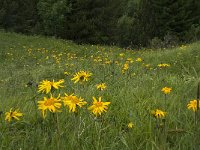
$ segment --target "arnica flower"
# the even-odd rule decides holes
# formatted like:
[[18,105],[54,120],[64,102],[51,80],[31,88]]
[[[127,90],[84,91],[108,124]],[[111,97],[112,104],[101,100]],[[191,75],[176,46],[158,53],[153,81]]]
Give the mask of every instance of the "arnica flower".
[[158,109],[153,110],[151,111],[151,115],[155,117],[156,118],[164,118],[166,114],[167,113],[163,111]]
[[94,96],[93,98],[93,102],[92,106],[91,106],[87,109],[90,110],[94,115],[98,116],[99,115],[100,116],[103,112],[107,112],[108,106],[110,103],[111,102],[102,102],[102,98],[100,96],[97,102],[97,100]]
[[127,63],[126,62],[123,66],[122,71],[122,73],[125,73],[129,68],[129,64]]
[[75,112],[76,111],[76,107],[79,106],[80,108],[84,105],[88,103],[85,101],[84,102],[82,98],[79,98],[73,94],[69,95],[68,96],[65,92],[65,97],[61,98],[63,99],[64,106],[68,106],[69,108],[69,112]]
[[57,98],[54,98],[51,94],[50,98],[44,97],[44,100],[38,101],[38,109],[42,111],[42,115],[44,119],[45,118],[47,113],[47,109],[48,110],[53,113],[58,112],[60,112],[58,109],[62,106],[60,98],[60,94]]
[[117,61],[113,62],[117,65],[119,65],[119,61]]
[[85,71],[80,71],[78,72],[77,72],[71,80],[75,82],[74,83],[80,82],[81,83],[82,83],[89,80],[89,77],[93,74]]
[[150,64],[145,64],[145,68],[151,70],[153,69]]
[[18,117],[22,117],[24,115],[20,112],[19,112],[18,108],[17,110],[12,110],[12,109],[11,107],[10,111],[5,113],[5,120],[9,122],[11,122],[12,119],[19,120],[21,119]]
[[163,87],[161,91],[165,94],[171,94],[169,93],[173,90],[171,89],[173,88],[165,87],[164,88]]
[[141,58],[137,58],[136,61],[137,62],[142,62],[142,59]]
[[122,57],[126,55],[124,53],[120,53],[119,56]]
[[52,82],[47,80],[42,80],[44,81],[40,82],[39,87],[38,85],[39,89],[38,92],[42,92],[42,93],[46,92],[46,95],[48,93],[53,89],[58,89],[60,87],[65,87],[60,84],[64,83],[64,82],[63,78],[62,80],[60,80],[57,82],[56,82],[53,80]]
[[66,71],[65,70],[64,75],[66,75],[66,76],[70,75],[70,73]]
[[97,84],[96,87],[98,89],[101,91],[104,91],[102,90],[106,89],[106,87],[107,87],[105,83],[99,83],[101,84]]
[[[187,108],[190,109],[195,112],[197,111],[197,100],[192,100],[188,103],[190,104],[187,104]],[[199,106],[200,104],[200,99],[199,101]],[[200,106],[199,107],[200,109]]]
[[162,69],[163,68],[171,67],[170,66],[170,64],[162,63],[157,65],[159,66],[158,67]]
[[105,63],[106,64],[110,64],[113,63],[109,60],[106,60]]
[[133,128],[134,126],[135,125],[131,122],[129,122],[127,126],[129,127],[127,128]]
[[145,67],[148,68],[150,67],[150,64],[146,64]]
[[127,61],[131,63],[133,63],[134,62],[132,58],[127,58],[126,62]]

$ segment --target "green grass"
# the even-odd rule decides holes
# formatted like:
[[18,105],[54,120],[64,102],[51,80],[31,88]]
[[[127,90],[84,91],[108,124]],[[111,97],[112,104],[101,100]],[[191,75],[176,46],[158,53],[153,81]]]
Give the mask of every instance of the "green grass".
[[[200,42],[194,43],[180,48],[156,50],[125,50],[121,48],[95,45],[77,45],[73,42],[36,36],[26,36],[17,34],[0,32],[0,111],[4,111],[0,119],[0,149],[39,149],[43,150],[56,149],[63,149],[72,150],[76,149],[87,150],[94,149],[96,150],[111,149],[115,150],[120,149],[142,150],[147,149],[162,149],[179,150],[198,149],[199,129],[195,129],[194,120],[194,112],[187,109],[187,105],[190,100],[196,99],[197,87],[200,75]],[[46,80],[56,80],[65,79],[64,87],[54,93],[63,95],[65,93],[78,95],[86,100],[89,104],[79,110],[78,114],[69,113],[68,109],[62,106],[62,112],[58,113],[58,125],[55,121],[52,114],[48,113],[47,117],[43,119],[40,112],[35,104],[38,100],[42,100],[46,94],[38,94],[36,85],[41,81]],[[97,97],[102,96],[103,100],[111,102],[107,112],[97,119],[86,109],[91,105],[93,96]],[[156,119],[149,114],[154,109],[160,109],[167,112],[166,119],[165,136],[160,126],[158,130],[156,123]],[[78,83],[74,84],[71,80],[74,74],[81,70],[89,71],[93,74],[88,82],[82,85]],[[5,113],[11,108],[19,108],[24,115],[20,121],[15,121],[8,123],[5,119]],[[132,58],[134,62],[129,64],[129,69],[123,75],[121,71],[127,58]],[[172,91],[167,97],[166,106],[165,103],[165,97],[161,90],[164,86],[172,87]],[[98,91],[95,85],[104,81],[107,85],[107,89],[103,91]],[[157,65],[161,63],[167,63],[172,66],[160,70]],[[118,65],[114,63],[108,64],[104,64],[106,60],[115,61],[119,61]],[[131,129],[127,128],[128,122],[133,122],[135,126]],[[137,57],[143,58],[143,62],[136,62]],[[31,86],[26,86],[29,81],[35,84]],[[151,69],[145,67],[146,64],[150,64]],[[94,59],[101,59],[101,62],[95,62]],[[69,72],[68,76],[63,74],[65,71]],[[119,55],[124,52],[123,58]],[[59,125],[59,134],[57,128]]]

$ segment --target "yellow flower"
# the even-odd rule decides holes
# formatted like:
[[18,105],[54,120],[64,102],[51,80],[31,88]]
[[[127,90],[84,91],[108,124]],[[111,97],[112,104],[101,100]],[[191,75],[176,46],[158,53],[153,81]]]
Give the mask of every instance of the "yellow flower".
[[11,107],[10,111],[5,113],[5,120],[9,122],[11,122],[12,119],[21,120],[18,118],[24,115],[18,111],[20,110],[14,110],[13,112]]
[[44,81],[40,82],[39,87],[38,85],[39,89],[38,92],[42,92],[42,93],[46,92],[46,94],[50,92],[53,88],[56,89],[58,89],[60,87],[65,87],[60,84],[64,83],[64,82],[63,78],[62,80],[57,81],[59,82],[54,82],[54,79],[52,82],[47,80],[42,80]]
[[89,77],[93,74],[85,71],[80,71],[78,72],[77,72],[71,80],[75,82],[73,83],[76,83],[80,81],[81,83],[89,80]]
[[58,110],[61,106],[60,94],[57,98],[54,98],[51,94],[51,97],[49,98],[44,97],[44,100],[38,101],[38,109],[42,111],[42,115],[44,119],[46,116],[47,110],[48,110],[53,113],[58,112],[60,111]]
[[77,106],[81,107],[86,104],[88,103],[85,101],[84,102],[82,98],[79,98],[73,94],[69,95],[68,96],[65,92],[65,97],[63,97],[64,106],[68,106],[69,108],[69,112],[75,112],[76,110],[76,108]]
[[66,71],[65,70],[64,75],[67,75],[67,77],[70,73]]
[[[197,100],[192,100],[188,103],[190,104],[187,104],[187,108],[193,110],[195,113],[197,110]],[[200,99],[199,101],[199,106],[200,104]],[[199,107],[200,109],[200,106]]]
[[170,64],[162,63],[157,65],[159,66],[157,67],[161,68],[165,68],[170,67]]
[[105,89],[107,87],[105,83],[101,83],[96,85],[97,89],[99,89],[101,91]]
[[110,64],[113,63],[109,60],[106,60],[105,63],[106,64]]
[[145,66],[146,68],[150,67],[150,64],[146,64]]
[[117,61],[113,62],[117,65],[119,65],[119,61]]
[[129,127],[127,128],[133,128],[134,124],[131,122],[130,123],[129,122],[127,126]]
[[100,96],[97,102],[97,100],[94,96],[93,98],[93,102],[92,106],[91,106],[87,109],[90,110],[93,114],[97,116],[102,114],[103,112],[107,112],[108,106],[110,103],[111,102],[103,102],[101,101],[102,99]]
[[133,63],[134,62],[132,58],[127,58],[127,61],[131,63]]
[[170,93],[172,89],[173,88],[165,87],[164,88],[163,87],[161,91],[165,94],[170,94]]
[[152,110],[151,113],[154,117],[159,118],[161,118],[165,117],[166,113],[166,112],[161,111],[163,110],[155,109],[157,110]]
[[150,64],[145,64],[145,67],[148,69],[152,70],[153,69]]
[[123,65],[122,72],[122,73],[126,73],[124,72],[127,71],[129,69],[129,65],[130,64],[126,63]]
[[137,58],[136,61],[137,62],[142,62],[142,59],[141,58]]
[[119,56],[122,57],[126,54],[123,53],[120,53]]

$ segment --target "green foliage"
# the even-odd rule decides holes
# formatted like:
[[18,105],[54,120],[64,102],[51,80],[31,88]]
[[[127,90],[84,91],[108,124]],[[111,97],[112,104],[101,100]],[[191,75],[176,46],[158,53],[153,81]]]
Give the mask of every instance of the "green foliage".
[[73,1],[71,2],[72,6],[72,11],[68,16],[68,20],[70,20],[67,25],[65,29],[67,34],[67,38],[80,42],[88,43],[107,43],[107,44],[111,43],[115,41],[117,20],[120,14],[122,14],[122,8],[124,0],[110,1],[112,0],[95,0],[97,1],[89,0],[81,0],[77,1]]
[[190,33],[195,30],[195,37],[198,37],[198,29],[200,17],[199,9],[200,9],[200,0],[121,0],[54,0],[0,0],[0,27],[10,31],[35,34],[40,34],[54,36],[60,38],[72,40],[81,43],[93,43],[119,45],[125,47],[142,47],[151,45],[151,40],[157,37],[163,41],[170,35],[172,37],[176,37],[177,41],[172,41],[169,43],[183,43],[198,39],[198,38],[191,39]]
[[194,41],[192,42],[200,40],[200,25],[198,24],[194,25],[196,24],[193,24],[190,29],[186,34],[186,38],[190,41]]
[[173,0],[169,1],[157,1],[155,0],[154,3],[156,6],[154,7],[158,8],[154,10],[156,14],[157,20],[157,27],[160,27],[158,31],[159,32],[161,36],[163,36],[168,32],[172,33],[176,35],[180,35],[180,38],[183,34],[183,32],[187,31],[191,25],[192,22],[190,16],[191,11],[187,11],[188,3],[188,1],[184,1],[180,0],[174,2]]
[[38,16],[36,6],[38,2],[38,0],[31,0],[33,1],[25,0],[0,0],[0,26],[1,26],[7,30],[26,33],[34,32],[33,29],[35,26],[37,22]]
[[157,37],[155,37],[151,40],[150,45],[150,47],[153,48],[157,49],[165,47],[163,45],[163,41]]
[[41,28],[44,29],[43,33],[47,35],[62,36],[60,37],[64,36],[64,34],[63,32],[66,25],[67,20],[66,17],[67,14],[70,13],[71,9],[70,5],[68,1],[69,0],[40,0],[38,4],[37,3],[38,14],[41,20],[40,22],[41,24]]

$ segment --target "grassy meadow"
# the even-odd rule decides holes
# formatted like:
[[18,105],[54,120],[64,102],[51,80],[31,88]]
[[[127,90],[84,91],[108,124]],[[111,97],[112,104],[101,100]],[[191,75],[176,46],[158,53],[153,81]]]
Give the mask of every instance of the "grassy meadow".
[[[195,116],[199,113],[188,109],[187,104],[192,100],[197,99],[197,87],[200,75],[200,42],[182,46],[172,49],[150,50],[127,50],[116,47],[93,45],[78,45],[70,41],[61,40],[36,36],[27,36],[11,33],[0,32],[0,131],[0,149],[5,150],[9,149],[14,150],[40,150],[61,149],[72,150],[76,149],[85,150],[116,150],[120,149],[135,150],[186,150],[199,149],[199,134],[198,121],[195,122]],[[42,115],[37,102],[43,100],[44,97],[50,97],[50,94],[38,92],[38,85],[44,80],[53,81],[58,81],[64,79],[63,86],[53,91],[52,95],[56,97],[60,94],[62,98],[65,93],[70,95],[73,94],[84,99],[88,103],[80,108],[77,105],[76,112],[69,112],[69,108],[62,105],[59,109],[60,112],[53,113],[48,110],[45,119]],[[97,98],[102,97],[102,102],[112,102],[108,106],[107,112],[103,112],[102,115],[96,116],[87,108],[93,104],[93,97]],[[78,71],[86,71],[92,73],[88,80],[82,83],[75,83],[71,80]],[[14,110],[18,109],[23,115],[17,120],[11,117],[12,121],[5,120],[5,113],[10,111],[11,107]],[[157,109],[167,112],[163,116],[156,118],[151,111]],[[169,94],[165,94],[160,90],[165,87],[173,88]],[[106,83],[106,88],[101,91],[95,86],[101,83]],[[163,67],[161,64],[169,64]]]

